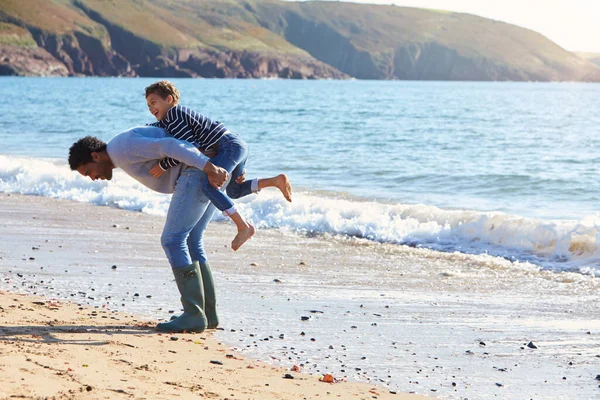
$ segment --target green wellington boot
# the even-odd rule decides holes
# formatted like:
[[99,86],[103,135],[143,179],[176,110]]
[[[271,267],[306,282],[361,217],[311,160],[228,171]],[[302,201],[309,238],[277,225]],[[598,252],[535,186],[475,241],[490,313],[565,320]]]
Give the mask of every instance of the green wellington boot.
[[181,332],[185,331],[192,332],[201,332],[205,330],[207,326],[207,320],[203,310],[204,306],[204,290],[202,276],[199,272],[197,265],[191,264],[185,267],[172,269],[178,289],[181,295],[181,300],[184,311],[182,315],[172,321],[164,323],[159,323],[156,327],[156,331],[167,332]]
[[216,308],[216,294],[211,270],[208,262],[199,262],[199,268],[202,278],[205,297],[205,305],[204,309],[208,324],[207,329],[215,329],[219,324]]

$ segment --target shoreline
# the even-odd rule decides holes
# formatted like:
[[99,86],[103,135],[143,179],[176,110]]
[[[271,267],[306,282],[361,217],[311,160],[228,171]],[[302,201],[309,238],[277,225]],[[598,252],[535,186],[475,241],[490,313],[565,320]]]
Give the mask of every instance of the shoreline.
[[[374,244],[360,239],[314,238],[272,230],[262,230],[236,254],[227,247],[235,228],[224,222],[209,225],[206,243],[216,282],[223,330],[212,333],[213,337],[247,358],[265,360],[288,370],[296,364],[315,377],[330,372],[337,378],[365,382],[369,390],[377,385],[379,396],[389,391],[412,392],[444,398],[480,398],[485,396],[572,399],[596,396],[597,337],[600,332],[600,313],[596,307],[600,280],[576,274],[541,271],[493,257],[443,253],[404,246]],[[122,310],[152,320],[179,309],[172,279],[159,239],[163,218],[119,209],[41,197],[0,194],[0,228],[4,233],[0,246],[0,263],[3,273],[0,289],[37,294],[75,301],[101,309]],[[537,349],[526,346],[531,341]]]

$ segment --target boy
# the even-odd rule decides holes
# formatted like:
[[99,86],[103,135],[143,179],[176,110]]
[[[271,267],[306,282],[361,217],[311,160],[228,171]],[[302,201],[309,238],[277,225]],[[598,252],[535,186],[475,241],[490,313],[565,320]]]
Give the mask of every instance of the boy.
[[[208,152],[216,151],[217,155],[210,159],[211,163],[227,170],[231,176],[231,181],[227,188],[227,195],[210,185],[208,179],[203,184],[203,191],[215,206],[226,215],[230,217],[236,225],[238,232],[231,244],[234,251],[254,235],[256,229],[243,219],[235,207],[231,198],[239,198],[266,187],[277,187],[287,200],[291,202],[292,189],[287,176],[283,174],[268,179],[255,179],[251,181],[244,181],[244,170],[248,155],[248,146],[239,135],[232,133],[221,124],[178,104],[180,97],[179,92],[173,84],[167,81],[159,81],[145,88],[145,95],[149,111],[159,121],[153,125],[166,129],[173,137],[190,142],[202,151]],[[168,157],[158,163],[150,170],[150,174],[157,179],[167,170],[180,162]]]

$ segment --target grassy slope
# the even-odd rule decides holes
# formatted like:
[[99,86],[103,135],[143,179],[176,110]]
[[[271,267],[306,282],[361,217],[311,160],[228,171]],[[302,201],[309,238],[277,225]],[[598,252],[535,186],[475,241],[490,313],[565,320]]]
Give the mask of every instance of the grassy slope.
[[37,47],[37,44],[33,38],[30,32],[25,29],[15,25],[7,23],[0,22],[0,45],[9,45],[23,47]]
[[100,25],[91,20],[79,10],[71,6],[71,2],[67,0],[0,0],[0,10],[4,13],[19,21],[25,25],[31,27],[36,28],[42,31],[55,34],[67,34],[76,31],[81,31],[103,39],[106,37],[106,30]]

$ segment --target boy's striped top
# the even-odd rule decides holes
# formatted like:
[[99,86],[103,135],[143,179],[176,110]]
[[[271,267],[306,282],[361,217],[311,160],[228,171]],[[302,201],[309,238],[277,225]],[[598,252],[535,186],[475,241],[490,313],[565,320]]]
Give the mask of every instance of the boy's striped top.
[[[165,129],[175,138],[189,142],[193,144],[201,150],[205,150],[214,144],[224,135],[228,132],[224,125],[218,121],[214,121],[184,106],[177,105],[171,108],[164,119],[152,125],[155,125]],[[158,162],[163,170],[165,170],[178,164],[180,162],[171,158],[166,158]]]

